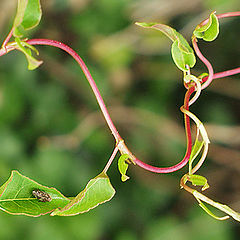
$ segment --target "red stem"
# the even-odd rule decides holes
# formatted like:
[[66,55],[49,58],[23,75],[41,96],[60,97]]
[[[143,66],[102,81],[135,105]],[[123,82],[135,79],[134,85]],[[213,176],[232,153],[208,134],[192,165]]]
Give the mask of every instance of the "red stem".
[[[213,79],[220,78],[240,73],[240,68],[238,68],[230,70],[225,71],[220,73],[214,74],[213,68],[210,62],[204,57],[199,49],[197,44],[196,37],[192,39],[193,46],[195,51],[197,55],[200,59],[206,66],[208,68],[209,74],[207,78],[206,76],[203,80],[202,89],[206,88],[211,83]],[[240,11],[236,11],[238,12],[230,12],[222,14],[216,15],[218,19],[229,17],[233,17],[240,16]],[[201,26],[206,25],[209,20],[209,18],[207,18],[198,25]]]
[[[238,74],[240,73],[240,67],[234,69],[223,71],[224,72],[215,73],[212,78],[213,79],[217,79],[222,78],[233,75]],[[209,76],[205,77],[202,79],[203,81],[204,82],[209,78],[207,77]]]
[[61,49],[68,53],[70,55],[77,61],[85,75],[94,93],[101,110],[108,125],[112,133],[115,138],[117,143],[122,140],[122,139],[117,130],[111,119],[111,118],[107,110],[106,106],[93,78],[92,77],[87,67],[81,57],[72,49],[66,45],[60,42],[54,40],[44,39],[32,39],[27,41],[28,44],[33,45],[44,45],[53,46]]
[[212,82],[214,73],[213,68],[211,64],[202,54],[198,47],[196,40],[196,38],[193,38],[192,42],[193,46],[194,49],[197,55],[201,61],[205,64],[207,68],[209,73],[208,74],[207,80],[202,84],[202,89],[206,88],[211,82]]
[[4,41],[2,45],[2,46],[4,49],[11,38],[13,34],[13,28],[12,28]]
[[[97,87],[87,67],[79,55],[72,49],[66,45],[60,42],[52,40],[46,39],[32,39],[27,41],[28,44],[33,45],[44,45],[53,46],[59,48],[63,50],[69,54],[77,61],[84,73],[95,95],[106,121],[116,140],[117,145],[122,139],[112,121],[103,100]],[[191,135],[190,124],[190,120],[188,116],[184,115],[185,120],[185,124],[187,139],[187,148],[185,156],[183,160],[179,163],[171,167],[162,168],[154,167],[150,165],[144,163],[135,157],[128,149],[125,144],[122,144],[124,149],[123,150],[130,155],[136,164],[145,169],[157,173],[168,173],[176,171],[186,165],[190,156],[192,144]],[[189,109],[189,100],[191,95],[194,91],[194,87],[191,87],[187,92],[185,96],[184,107],[185,109]],[[0,48],[0,56],[5,55],[6,53],[15,49],[13,46],[9,45],[10,46],[6,46],[7,51],[3,51]]]
[[[120,142],[122,139],[115,127],[111,119],[103,100],[97,87],[87,67],[79,55],[72,49],[66,45],[60,42],[52,40],[46,39],[34,39],[26,41],[28,44],[35,45],[47,45],[56,47],[61,49],[65,51],[71,55],[79,64],[85,75],[88,81],[91,86],[100,107],[106,120],[108,125],[112,132],[117,142]],[[186,165],[189,159],[191,153],[192,143],[191,137],[190,120],[188,116],[184,114],[187,139],[187,148],[185,156],[183,160],[179,163],[171,167],[162,168],[154,167],[150,165],[144,163],[138,159],[134,157],[134,162],[141,167],[150,171],[158,173],[168,173],[176,171]],[[187,91],[185,98],[184,108],[189,109],[189,99],[191,95],[194,91],[194,86]]]
[[[115,138],[118,144],[122,139],[112,121],[108,112],[105,104],[97,87],[95,82],[92,77],[87,67],[80,56],[72,49],[66,45],[60,42],[52,40],[46,39],[34,39],[26,41],[28,44],[35,45],[44,45],[53,46],[59,48],[63,50],[69,54],[77,61],[85,75],[93,91],[106,121],[111,131]],[[182,161],[175,165],[170,167],[161,168],[152,166],[145,163],[134,157],[134,162],[139,166],[143,168],[152,172],[159,173],[168,173],[176,171],[180,169],[186,165],[190,157],[191,152],[192,148],[192,144],[190,124],[190,120],[188,116],[184,114],[185,127],[186,131],[187,147],[185,155]],[[214,79],[229,76],[235,74],[240,73],[240,68],[238,68],[219,73],[214,74],[212,66],[208,60],[203,56],[199,49],[197,45],[196,39],[193,39],[193,46],[197,55],[203,62],[207,67],[210,75],[202,80],[206,80],[202,86],[202,89],[206,88],[210,84],[213,78]],[[7,44],[10,39],[12,35],[12,30],[11,30],[4,42],[2,48],[0,51],[0,56],[5,55],[9,51],[14,50],[14,46],[7,46]],[[184,107],[187,111],[189,108],[189,101],[191,94],[195,91],[195,87],[190,87],[186,93],[184,103]],[[240,12],[231,12],[228,13],[217,15],[218,18],[222,18],[236,16],[240,16]],[[203,25],[207,23],[209,19],[205,19],[201,24]],[[125,150],[129,151],[125,145]],[[114,149],[117,151],[117,148]]]
[[[170,167],[162,168],[152,166],[143,162],[138,159],[134,159],[134,162],[139,166],[149,171],[157,173],[168,173],[176,171],[180,169],[186,165],[187,164],[190,157],[191,152],[192,148],[192,143],[191,134],[190,121],[189,117],[185,114],[184,113],[185,127],[186,131],[187,147],[185,155],[182,161],[175,165]],[[184,108],[187,110],[189,110],[189,101],[191,94],[195,91],[195,87],[190,87],[186,93],[184,103]]]
[[[236,11],[238,12],[229,12],[221,14],[216,15],[218,19],[229,17],[233,17],[240,16],[240,11]],[[199,24],[201,26],[206,25],[209,20],[209,18],[206,19]]]

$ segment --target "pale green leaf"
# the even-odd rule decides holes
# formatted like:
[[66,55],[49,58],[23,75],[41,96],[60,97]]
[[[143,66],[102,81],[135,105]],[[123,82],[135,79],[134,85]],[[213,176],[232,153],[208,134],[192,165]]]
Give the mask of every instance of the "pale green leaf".
[[31,50],[33,50],[38,53],[38,51],[33,47],[32,46],[29,48],[30,45],[25,43],[26,42],[21,41],[19,38],[15,38],[15,40],[17,44],[17,49],[24,53],[25,57],[26,56],[28,63],[28,68],[29,70],[33,70],[40,66],[42,63],[42,61],[38,60],[32,56]]
[[40,0],[18,0],[18,7],[13,26],[14,31],[13,34],[16,37],[21,37],[26,29],[27,30],[28,30],[33,28],[37,26],[39,23],[41,19],[42,13],[41,9]]
[[129,157],[129,155],[127,154],[123,154],[123,156],[122,154],[118,160],[118,167],[119,171],[121,174],[121,179],[123,182],[129,179],[129,178],[126,174],[128,167],[128,163],[127,165],[126,161]]
[[[27,177],[22,175],[16,171],[12,171],[10,178],[1,186],[0,191],[0,209],[8,213],[16,215],[24,215],[36,217],[47,214],[51,212],[55,209],[59,207],[63,207],[68,204],[70,200],[64,196],[57,190],[54,188],[50,188],[42,185],[34,181]],[[38,189],[43,191],[49,195],[52,201],[46,202],[42,202],[32,195],[32,191]]]
[[115,194],[115,190],[112,186],[108,177],[105,173],[101,173],[101,174],[94,178],[90,180],[84,190],[79,193],[73,200],[64,207],[62,208],[57,209],[51,213],[52,216],[56,215],[63,216],[70,216],[80,214],[88,211],[96,207],[100,204],[104,203],[110,200]]
[[189,160],[189,172],[191,173],[192,168],[192,164],[195,159],[198,155],[202,148],[204,143],[204,141],[200,141],[197,139],[196,139],[193,147],[191,153]]
[[206,178],[202,176],[198,175],[194,175],[196,174],[192,175],[188,175],[188,179],[191,183],[192,182],[193,185],[198,186],[202,186],[202,191],[207,190],[205,189],[209,188],[209,186]]

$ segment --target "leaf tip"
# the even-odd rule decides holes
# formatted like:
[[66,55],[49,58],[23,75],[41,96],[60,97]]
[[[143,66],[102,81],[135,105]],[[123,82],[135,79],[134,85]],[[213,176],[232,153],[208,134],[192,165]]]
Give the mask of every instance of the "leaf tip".
[[149,28],[155,25],[157,23],[150,23],[140,22],[136,22],[135,24],[141,27],[148,28]]
[[122,182],[124,182],[128,180],[129,179],[131,178],[126,175],[122,175],[121,178]]

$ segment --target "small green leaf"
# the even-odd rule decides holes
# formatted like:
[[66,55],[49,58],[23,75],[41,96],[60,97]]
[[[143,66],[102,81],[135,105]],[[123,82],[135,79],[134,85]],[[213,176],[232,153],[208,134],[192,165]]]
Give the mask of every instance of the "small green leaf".
[[180,44],[179,40],[176,40],[172,45],[171,51],[172,57],[174,61],[174,62],[179,69],[183,71],[187,71],[189,69],[185,66],[187,65],[192,68],[195,64],[196,63],[196,59],[194,53],[187,52],[181,47],[184,45]]
[[14,31],[13,34],[16,37],[22,37],[24,31],[31,29],[37,26],[39,23],[41,19],[42,13],[41,9],[40,0],[18,0],[18,7],[13,26]]
[[123,182],[129,179],[129,178],[126,174],[126,172],[128,168],[128,163],[127,165],[126,161],[129,157],[129,155],[127,154],[123,154],[123,156],[122,154],[118,160],[118,167],[119,171],[121,174],[121,179]]
[[211,13],[209,17],[209,21],[203,26],[197,26],[193,33],[196,37],[202,39],[206,41],[212,41],[216,39],[219,33],[219,24],[218,19],[214,12],[212,13]]
[[218,220],[225,220],[229,218],[229,216],[219,217],[214,214],[209,208],[206,208],[208,207],[204,204],[198,199],[199,205],[204,211],[212,217]]
[[[59,207],[63,207],[68,204],[70,200],[64,196],[57,190],[54,188],[50,188],[42,185],[22,175],[17,171],[12,171],[11,175],[7,182],[2,185],[0,189],[0,209],[8,213],[16,215],[24,215],[36,217],[47,214],[51,212],[55,209]],[[43,191],[49,195],[52,200],[48,202],[42,202],[33,196],[32,191],[37,189]]]
[[[42,61],[35,59],[32,55],[31,50],[33,50],[38,53],[37,49],[35,49],[35,48],[31,46],[32,47],[28,47],[31,45],[24,43],[26,42],[21,41],[19,38],[15,38],[15,40],[17,44],[17,49],[24,53],[25,57],[26,56],[28,63],[28,68],[29,70],[33,70],[40,66],[42,63]],[[29,48],[26,48],[27,47]]]
[[192,165],[192,164],[195,159],[198,155],[202,148],[204,143],[204,141],[200,141],[197,139],[196,139],[193,147],[191,153],[189,160],[189,172],[191,175]]
[[163,24],[153,23],[141,23],[137,22],[136,25],[147,28],[150,28],[158,30],[165,34],[169,39],[173,41],[172,47],[171,49],[172,57],[175,63],[179,69],[183,71],[187,71],[186,65],[187,65],[192,68],[195,65],[196,61],[195,55],[193,50],[190,46],[185,38],[179,33],[174,29],[168,26]]
[[193,185],[198,186],[203,186],[202,189],[202,191],[207,190],[205,189],[209,188],[209,186],[207,182],[207,179],[205,177],[198,175],[188,175],[188,179],[191,183],[192,182]]
[[201,80],[205,77],[206,77],[210,74],[206,73],[201,73],[203,74],[200,74],[197,78]]
[[51,213],[51,216],[59,215],[60,216],[70,216],[80,214],[88,211],[96,207],[100,204],[104,203],[110,200],[115,194],[115,190],[112,186],[108,177],[105,173],[102,173],[90,180],[84,190],[82,191],[73,199],[65,207],[57,209]]

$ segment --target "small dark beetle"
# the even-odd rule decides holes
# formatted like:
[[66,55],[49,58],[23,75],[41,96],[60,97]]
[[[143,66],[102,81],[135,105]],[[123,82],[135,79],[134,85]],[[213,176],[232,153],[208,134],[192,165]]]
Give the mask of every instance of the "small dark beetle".
[[39,201],[44,202],[50,202],[52,199],[49,194],[45,192],[38,189],[34,189],[32,192],[33,196],[37,198]]

